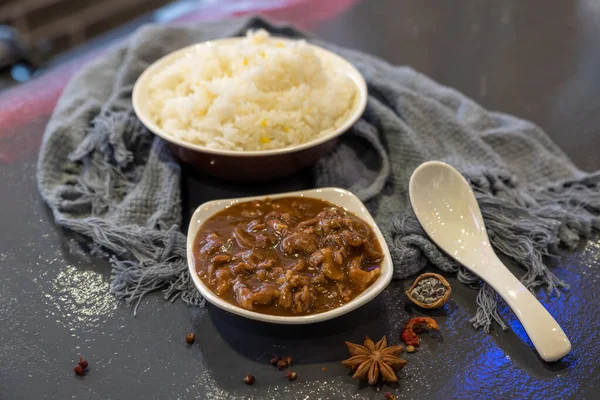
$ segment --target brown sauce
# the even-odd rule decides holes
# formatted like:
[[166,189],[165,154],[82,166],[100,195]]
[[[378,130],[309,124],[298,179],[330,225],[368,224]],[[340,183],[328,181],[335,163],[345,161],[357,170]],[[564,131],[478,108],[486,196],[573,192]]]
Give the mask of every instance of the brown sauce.
[[289,316],[321,313],[344,305],[364,291],[380,276],[383,252],[374,232],[368,224],[353,214],[324,200],[300,197],[289,197],[274,200],[254,201],[235,204],[219,212],[204,222],[194,240],[193,255],[197,273],[204,283],[218,296],[231,304],[264,314]]

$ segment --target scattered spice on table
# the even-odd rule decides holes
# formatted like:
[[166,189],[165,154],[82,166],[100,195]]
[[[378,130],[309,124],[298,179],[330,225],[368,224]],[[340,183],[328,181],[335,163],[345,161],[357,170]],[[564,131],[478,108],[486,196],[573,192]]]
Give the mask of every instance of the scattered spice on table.
[[278,362],[282,359],[279,356],[275,355],[270,359],[269,364],[274,365],[272,366],[277,366]]
[[412,345],[408,345],[406,348],[406,350],[408,353],[412,353],[416,352],[416,347]]
[[269,364],[276,366],[279,370],[282,370],[288,367],[293,365],[293,360],[291,356],[279,357],[278,355],[274,355],[269,361]]
[[387,392],[384,395],[385,399],[388,400],[396,400],[397,398],[397,396],[392,394],[393,393]]
[[429,317],[416,317],[409,320],[401,334],[401,338],[407,345],[418,346],[420,343],[420,338],[416,335],[424,329],[433,330],[439,330],[439,326],[435,320]]
[[244,380],[245,384],[249,385],[253,385],[255,383],[255,379],[253,375],[249,374],[244,378]]
[[406,365],[407,361],[399,357],[404,347],[400,345],[388,347],[386,338],[384,335],[381,340],[375,343],[366,335],[364,345],[354,344],[347,341],[345,342],[352,357],[341,362],[354,371],[353,378],[361,380],[367,380],[370,385],[376,384],[381,376],[383,382],[398,382],[396,371],[400,370]]
[[327,370],[326,367],[322,367],[321,369],[322,371],[326,371]]
[[281,370],[287,367],[288,367],[287,361],[284,359],[280,359],[277,363],[276,365],[279,370]]
[[74,373],[78,376],[83,376],[86,374],[88,367],[88,362],[81,357],[80,358],[79,362],[74,368]]
[[292,381],[296,380],[297,376],[297,373],[292,371],[288,371],[286,374],[286,378],[290,381]]
[[439,308],[446,304],[450,297],[451,291],[450,285],[444,277],[438,274],[432,273],[425,273],[416,278],[413,284],[406,292],[406,294],[409,300],[420,307],[428,309],[435,308]]
[[185,338],[186,343],[189,344],[193,344],[195,341],[195,334],[193,333],[189,333]]
[[80,360],[78,364],[79,365],[85,370],[87,369],[89,364],[88,365],[88,361],[84,360],[81,356],[80,359]]
[[293,365],[293,361],[291,356],[287,356],[278,360],[276,366],[277,364],[277,368],[280,370],[287,368],[289,366]]
[[85,375],[85,371],[79,364],[75,366],[74,369],[75,374],[79,376],[83,376]]

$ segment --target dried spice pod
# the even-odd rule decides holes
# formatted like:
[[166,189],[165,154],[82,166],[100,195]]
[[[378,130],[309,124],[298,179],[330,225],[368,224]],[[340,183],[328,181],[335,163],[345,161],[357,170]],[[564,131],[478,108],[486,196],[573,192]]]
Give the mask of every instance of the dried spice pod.
[[432,309],[439,308],[445,305],[449,299],[451,294],[451,287],[447,280],[441,275],[434,273],[424,273],[416,278],[411,287],[405,292],[409,300],[418,306],[425,309]]
[[375,343],[367,336],[365,336],[364,345],[355,344],[347,341],[345,343],[352,357],[341,362],[346,366],[350,368],[354,373],[353,378],[361,380],[367,380],[369,385],[375,385],[381,377],[384,382],[397,382],[398,380],[396,373],[406,365],[407,361],[399,357],[403,349],[401,345],[388,347],[385,335],[379,342]]

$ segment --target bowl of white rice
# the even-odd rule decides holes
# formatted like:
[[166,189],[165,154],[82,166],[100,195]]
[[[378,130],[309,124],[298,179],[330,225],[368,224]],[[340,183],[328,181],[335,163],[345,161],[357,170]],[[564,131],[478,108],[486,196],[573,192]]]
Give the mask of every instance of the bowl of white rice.
[[169,143],[177,156],[184,161],[211,175],[223,178],[245,180],[266,180],[288,175],[313,164],[335,146],[340,135],[347,131],[362,114],[366,106],[367,90],[364,79],[354,66],[336,54],[302,40],[294,40],[270,36],[265,30],[258,30],[240,38],[229,38],[200,43],[176,51],[160,59],[145,70],[135,84],[132,97],[134,109],[138,117],[148,129]]

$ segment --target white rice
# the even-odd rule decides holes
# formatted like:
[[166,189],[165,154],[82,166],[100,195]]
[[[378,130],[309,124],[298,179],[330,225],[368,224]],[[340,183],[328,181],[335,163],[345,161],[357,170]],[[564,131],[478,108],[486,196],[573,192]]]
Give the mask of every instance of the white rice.
[[303,143],[331,132],[340,126],[348,117],[356,95],[356,86],[347,75],[337,73],[326,65],[304,41],[285,43],[269,36],[265,30],[249,32],[243,40],[232,45],[203,46],[177,60],[152,77],[149,104],[155,123],[168,133],[181,140],[210,148],[243,151],[274,149]]

